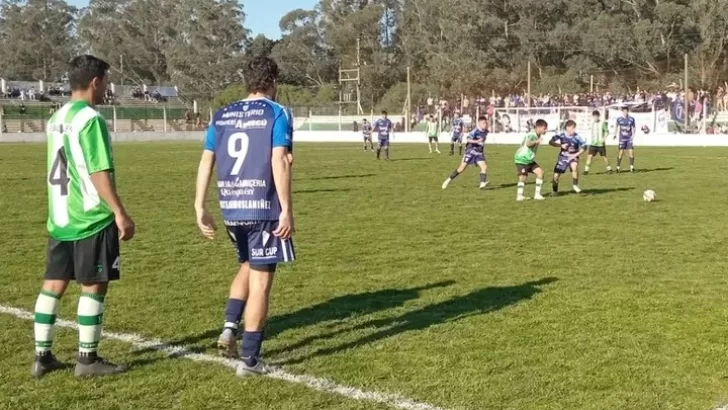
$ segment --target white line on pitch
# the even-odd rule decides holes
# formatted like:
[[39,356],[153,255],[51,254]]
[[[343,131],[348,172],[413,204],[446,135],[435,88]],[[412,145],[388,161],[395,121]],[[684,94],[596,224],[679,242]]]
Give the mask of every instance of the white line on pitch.
[[[370,401],[380,403],[396,408],[406,410],[446,410],[436,406],[416,401],[399,395],[362,390],[358,388],[338,384],[329,380],[312,376],[289,373],[277,367],[268,377],[306,386],[315,390],[337,394],[352,399]],[[128,343],[139,349],[148,349],[160,351],[170,356],[184,358],[199,362],[215,363],[234,369],[236,365],[236,361],[206,354],[192,352],[183,346],[177,346],[171,345],[161,340],[146,338],[136,334],[108,332],[104,331],[103,337]],[[25,320],[33,320],[33,314],[26,310],[0,305],[0,312]],[[64,328],[77,329],[77,323],[60,319],[56,321],[56,326]]]

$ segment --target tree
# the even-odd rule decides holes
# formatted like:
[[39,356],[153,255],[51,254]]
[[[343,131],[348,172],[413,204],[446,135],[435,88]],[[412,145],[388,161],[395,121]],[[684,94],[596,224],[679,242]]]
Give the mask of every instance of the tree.
[[67,64],[75,52],[73,33],[77,9],[70,6],[63,0],[1,0],[0,8],[0,72],[4,77],[20,80],[35,80],[58,81],[63,77],[67,69]]
[[319,11],[297,9],[286,14],[280,21],[280,28],[282,32],[282,38],[273,48],[272,55],[277,61],[281,69],[283,82],[296,85],[307,85],[322,86],[328,83],[336,81],[336,75],[337,65],[333,57],[330,46],[326,43],[324,35],[324,26]]

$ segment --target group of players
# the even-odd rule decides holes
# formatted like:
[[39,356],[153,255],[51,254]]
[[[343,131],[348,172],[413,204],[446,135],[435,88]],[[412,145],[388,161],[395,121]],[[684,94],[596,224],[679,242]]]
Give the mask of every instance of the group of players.
[[[549,141],[549,145],[560,149],[553,171],[552,186],[552,195],[558,195],[560,176],[570,171],[572,178],[572,190],[577,193],[582,192],[579,183],[579,162],[582,155],[587,154],[584,176],[589,173],[594,156],[602,156],[608,173],[613,173],[606,151],[606,140],[609,134],[608,122],[601,119],[600,111],[593,111],[592,132],[588,141],[576,133],[576,121],[566,120],[563,132],[557,132]],[[488,117],[480,116],[475,127],[466,134],[464,121],[457,112],[451,125],[450,155],[454,155],[455,146],[458,145],[462,161],[442,184],[443,190],[470,165],[477,165],[480,170],[480,189],[484,188],[490,183],[487,179],[487,163],[485,153],[485,144],[488,134]],[[518,176],[517,201],[523,201],[527,199],[523,194],[528,175],[532,173],[536,176],[534,200],[544,200],[541,190],[543,184],[544,172],[540,165],[535,161],[537,151],[548,129],[548,123],[540,118],[523,140],[514,157]],[[616,172],[620,172],[624,152],[628,153],[630,164],[630,172],[634,172],[634,137],[636,133],[636,121],[630,116],[628,107],[622,107],[623,115],[616,120],[615,139],[619,138]],[[371,134],[376,133],[378,137],[376,152],[379,160],[381,151],[385,151],[385,159],[389,160],[389,141],[392,134],[392,124],[384,110],[381,117],[373,125],[364,120],[363,124],[364,150],[375,150]],[[429,151],[440,153],[438,137],[439,133],[439,125],[431,114],[427,120],[427,134]],[[465,151],[463,155],[463,139],[465,139]]]

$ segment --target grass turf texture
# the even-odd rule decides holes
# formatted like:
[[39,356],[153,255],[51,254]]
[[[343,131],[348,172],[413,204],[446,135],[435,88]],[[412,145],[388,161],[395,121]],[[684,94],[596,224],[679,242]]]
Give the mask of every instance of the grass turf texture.
[[[428,154],[425,145],[393,145],[391,162],[377,161],[357,145],[297,144],[294,181],[298,263],[279,269],[264,354],[291,372],[313,375],[369,390],[397,393],[448,409],[710,409],[728,398],[725,339],[727,319],[725,261],[726,191],[718,174],[728,156],[727,149],[638,148],[637,174],[603,175],[600,161],[592,165],[594,174],[581,178],[585,193],[516,204],[512,146],[488,146],[490,189],[478,191],[478,172],[471,167],[444,192],[439,187],[459,158]],[[213,354],[228,287],[237,265],[225,234],[208,243],[197,234],[192,205],[200,144],[115,144],[119,189],[138,226],[138,237],[123,247],[122,280],[112,286],[105,318],[106,329],[158,338]],[[108,409],[225,409],[238,405],[275,409],[381,409],[385,407],[270,379],[240,380],[226,367],[171,358],[114,341],[102,341],[101,354],[135,366],[127,375],[78,382],[68,370],[34,382],[28,374],[32,356],[32,323],[0,314],[0,409],[85,409],[90,399]],[[45,264],[45,147],[41,145],[1,145],[0,150],[1,210],[0,304],[32,310]],[[59,329],[56,355],[69,362],[76,348],[76,331]],[[78,290],[74,287],[63,300],[60,317],[74,320]],[[550,170],[557,150],[543,146],[537,160]],[[655,189],[659,202],[644,204],[642,190]],[[570,188],[570,177],[564,176],[562,187]]]

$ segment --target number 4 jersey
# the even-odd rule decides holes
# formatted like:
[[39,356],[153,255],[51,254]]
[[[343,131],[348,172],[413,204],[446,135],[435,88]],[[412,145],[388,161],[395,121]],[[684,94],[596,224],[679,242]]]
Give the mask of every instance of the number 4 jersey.
[[230,225],[240,221],[277,221],[280,216],[280,205],[272,173],[272,149],[278,147],[287,147],[290,151],[292,136],[292,126],[289,112],[284,106],[265,98],[238,101],[217,111],[210,124],[205,139],[204,149],[214,152],[217,165],[217,183],[220,205],[226,224]]
[[74,241],[89,237],[101,231],[114,221],[114,214],[107,205],[99,196],[91,180],[91,174],[103,171],[114,172],[110,139],[105,120],[98,112],[84,101],[73,101],[66,104],[52,116],[47,125],[47,157],[48,161],[47,178],[49,212],[47,226],[50,235],[53,239],[61,241]]

